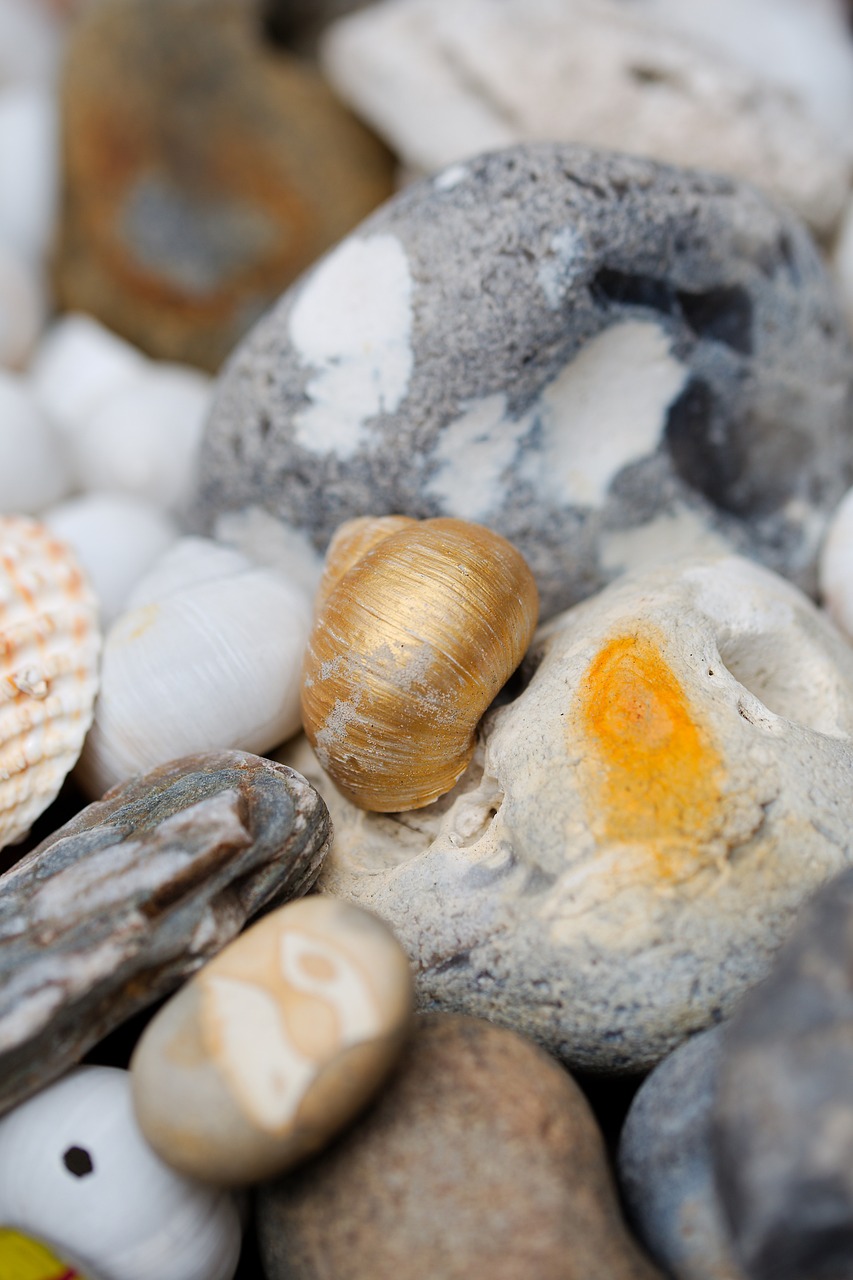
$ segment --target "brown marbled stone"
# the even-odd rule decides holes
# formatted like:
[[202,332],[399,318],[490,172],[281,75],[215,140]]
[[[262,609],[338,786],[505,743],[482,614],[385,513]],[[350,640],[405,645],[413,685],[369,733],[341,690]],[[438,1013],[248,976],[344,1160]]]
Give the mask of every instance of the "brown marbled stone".
[[311,785],[291,769],[242,751],[219,751],[173,761],[117,787],[79,813],[0,878],[0,1114],[64,1072],[105,1035],[142,1008],[170,992],[231,940],[253,914],[306,892],[317,878],[331,832],[326,806]]
[[601,1137],[586,1101],[570,1077],[550,1058],[524,1038],[483,1021],[455,1015],[427,1015],[416,1019],[416,1030],[400,1066],[377,1103],[342,1140],[314,1162],[261,1190],[258,1215],[262,1257],[268,1280],[400,1280],[591,1280],[654,1280],[658,1273],[633,1244],[621,1220]]
[[243,0],[98,0],[83,11],[70,40],[62,98],[64,195],[54,277],[60,307],[87,311],[153,355],[216,369],[235,343],[296,275],[391,193],[392,163],[386,149],[339,104],[316,71],[263,41],[258,7]]

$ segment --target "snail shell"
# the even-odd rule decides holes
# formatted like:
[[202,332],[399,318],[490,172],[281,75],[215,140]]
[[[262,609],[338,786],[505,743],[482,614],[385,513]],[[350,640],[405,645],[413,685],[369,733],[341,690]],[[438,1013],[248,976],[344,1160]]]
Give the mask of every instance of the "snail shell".
[[[304,728],[321,762],[344,794],[362,808],[388,813],[423,807],[451,789],[470,761],[480,718],[523,657],[535,628],[539,602],[533,576],[520,553],[501,536],[477,524],[441,517],[391,531],[341,574],[319,610],[305,656],[302,702]],[[330,548],[330,561],[350,565],[350,530],[345,526]]]

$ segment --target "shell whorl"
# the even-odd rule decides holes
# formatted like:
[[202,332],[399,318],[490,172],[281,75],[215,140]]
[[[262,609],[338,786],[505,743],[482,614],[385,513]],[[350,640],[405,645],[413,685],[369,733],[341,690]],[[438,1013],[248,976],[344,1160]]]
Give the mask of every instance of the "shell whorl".
[[390,812],[423,807],[451,789],[471,759],[478,721],[524,656],[537,622],[538,596],[533,576],[520,553],[506,539],[482,526],[448,517],[412,523],[380,536],[342,575],[320,605],[305,657],[302,703],[304,728],[320,760],[342,792],[363,809]]

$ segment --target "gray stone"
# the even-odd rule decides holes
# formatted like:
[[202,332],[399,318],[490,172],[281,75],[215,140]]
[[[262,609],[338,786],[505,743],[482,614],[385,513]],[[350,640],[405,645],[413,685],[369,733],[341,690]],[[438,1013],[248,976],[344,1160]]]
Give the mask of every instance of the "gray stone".
[[751,1280],[851,1280],[853,1272],[853,880],[850,869],[831,882],[805,910],[796,934],[781,952],[769,978],[746,998],[726,1030],[718,1083],[714,1133],[717,1184],[738,1257]]
[[664,1270],[676,1280],[745,1280],[732,1255],[731,1246],[715,1186],[711,1146],[711,1125],[717,1070],[720,1057],[721,1029],[716,1026],[690,1039],[660,1064],[641,1086],[627,1115],[619,1146],[619,1177],[628,1214],[645,1245]]
[[221,511],[259,504],[310,535],[320,550],[343,519],[366,514],[450,515],[484,522],[514,542],[535,570],[546,616],[595,591],[622,570],[682,552],[727,547],[754,556],[811,591],[820,535],[851,474],[851,352],[843,321],[817,252],[800,221],[735,180],[569,145],[539,143],[482,156],[410,187],[380,209],[284,296],[239,347],[223,372],[202,452],[197,522],[210,528]]
[[231,940],[253,914],[306,892],[317,878],[330,836],[327,808],[313,787],[291,769],[243,752],[224,751],[183,758],[128,781],[81,811],[0,879],[0,1113],[62,1074],[111,1029],[174,988]]

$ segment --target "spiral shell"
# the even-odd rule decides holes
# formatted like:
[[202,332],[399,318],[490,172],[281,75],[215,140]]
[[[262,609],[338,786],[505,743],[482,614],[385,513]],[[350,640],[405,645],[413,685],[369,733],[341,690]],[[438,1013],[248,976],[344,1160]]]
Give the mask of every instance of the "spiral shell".
[[57,794],[64,779],[78,757],[93,714],[100,643],[95,598],[70,550],[42,525],[25,517],[0,517],[0,847],[22,836]]
[[[305,658],[302,703],[304,727],[317,755],[341,791],[360,807],[384,813],[423,807],[451,789],[470,761],[480,718],[523,657],[536,625],[538,598],[533,576],[519,552],[504,538],[481,526],[448,517],[413,523],[388,533],[351,566],[347,525],[330,547],[330,560],[345,569],[319,609]],[[376,541],[368,528],[366,542]]]

